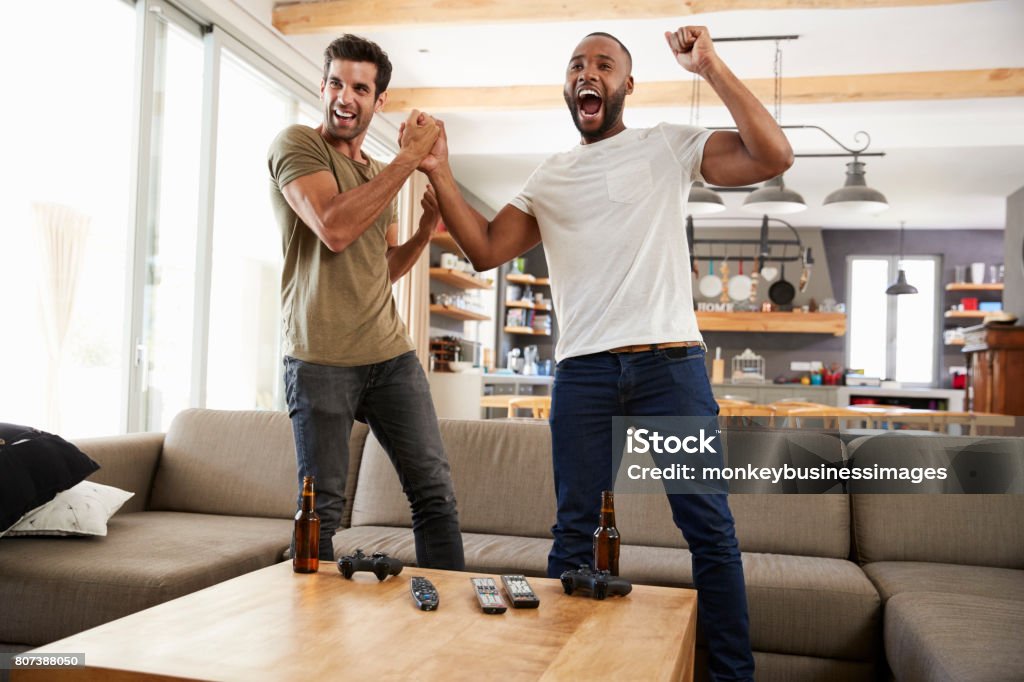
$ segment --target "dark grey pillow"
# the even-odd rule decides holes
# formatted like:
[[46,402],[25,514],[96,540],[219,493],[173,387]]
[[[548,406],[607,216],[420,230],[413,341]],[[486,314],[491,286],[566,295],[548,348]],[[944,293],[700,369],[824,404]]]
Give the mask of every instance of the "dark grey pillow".
[[12,526],[26,513],[50,501],[59,493],[76,485],[101,467],[73,445],[56,435],[19,425],[0,423],[0,535]]

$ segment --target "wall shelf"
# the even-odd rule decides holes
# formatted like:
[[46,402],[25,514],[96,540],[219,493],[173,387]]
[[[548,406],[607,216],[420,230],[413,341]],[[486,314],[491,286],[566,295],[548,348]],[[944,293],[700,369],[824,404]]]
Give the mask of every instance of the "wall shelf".
[[449,232],[445,231],[446,232],[436,232],[432,234],[430,240],[432,244],[436,244],[442,248],[455,253],[464,258],[464,253]]
[[703,332],[762,332],[785,333],[815,333],[842,336],[846,333],[847,318],[845,313],[762,312],[705,312],[696,312],[699,329]]
[[552,307],[548,304],[538,304],[520,300],[521,301],[506,301],[505,304],[507,308],[520,308],[536,310],[550,311]]
[[515,327],[505,326],[503,332],[507,333],[527,335],[549,336],[552,334],[548,331],[537,331],[530,327]]
[[462,271],[436,267],[432,267],[429,271],[430,278],[459,288],[468,289],[489,289],[493,286],[491,282],[470,275]]
[[1004,291],[1004,283],[984,283],[980,284],[964,283],[948,283],[945,287],[945,291]]
[[506,281],[519,284],[546,285],[550,284],[549,278],[538,278],[532,275],[526,274],[520,274],[510,273],[506,275]]
[[943,316],[948,319],[980,319],[991,313],[996,311],[968,310],[962,311],[946,311]]
[[429,307],[430,312],[458,320],[469,321],[484,321],[492,319],[489,316],[465,309],[435,304],[431,304]]

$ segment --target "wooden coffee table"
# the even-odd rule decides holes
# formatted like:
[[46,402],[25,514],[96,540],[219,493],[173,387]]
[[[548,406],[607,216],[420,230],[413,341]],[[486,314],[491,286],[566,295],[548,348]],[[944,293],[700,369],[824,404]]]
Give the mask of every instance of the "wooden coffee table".
[[[630,595],[598,601],[582,595],[565,596],[558,580],[528,578],[541,601],[539,609],[509,611],[500,615],[484,615],[479,607],[469,579],[477,573],[405,568],[401,574],[379,583],[372,573],[359,572],[350,580],[343,579],[335,564],[322,562],[318,574],[294,574],[288,562],[268,567],[120,619],[34,650],[32,654],[84,652],[86,668],[15,670],[12,680],[268,680],[326,679],[411,680],[477,680],[486,679],[561,680],[600,679],[635,680],[692,680],[696,623],[696,591],[636,585]],[[430,578],[440,593],[440,608],[433,612],[419,612],[411,598],[408,579],[416,574]]]

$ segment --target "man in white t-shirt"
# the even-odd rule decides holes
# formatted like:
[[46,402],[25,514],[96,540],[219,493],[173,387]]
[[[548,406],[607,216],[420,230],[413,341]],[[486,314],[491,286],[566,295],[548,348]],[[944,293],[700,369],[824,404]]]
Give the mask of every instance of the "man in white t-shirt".
[[[477,270],[490,270],[542,242],[549,267],[552,296],[560,328],[551,420],[557,513],[547,574],[552,577],[592,560],[592,534],[598,523],[601,491],[612,489],[612,416],[716,416],[717,412],[704,364],[704,350],[693,309],[689,256],[685,233],[685,207],[690,186],[696,179],[727,187],[759,182],[779,175],[793,163],[791,146],[768,112],[718,57],[706,27],[686,27],[664,34],[675,58],[684,69],[704,77],[729,109],[739,132],[708,130],[664,123],[649,129],[626,129],[622,119],[624,100],[633,90],[630,53],[615,37],[601,33],[590,34],[574,49],[566,70],[564,97],[581,136],[581,145],[548,158],[533,174],[520,194],[489,223],[463,200],[447,162],[447,142],[444,132],[420,166],[435,187],[445,223]],[[669,494],[674,519],[692,551],[694,583],[699,592],[699,616],[708,640],[710,671],[714,680],[753,680],[753,668],[742,564],[726,494]]]

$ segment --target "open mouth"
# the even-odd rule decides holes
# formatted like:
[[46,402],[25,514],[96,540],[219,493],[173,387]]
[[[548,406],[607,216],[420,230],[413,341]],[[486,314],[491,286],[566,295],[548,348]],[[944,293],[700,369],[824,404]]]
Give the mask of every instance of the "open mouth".
[[581,120],[592,120],[596,119],[600,116],[603,105],[603,100],[597,91],[592,88],[583,88],[577,92],[577,104]]
[[347,125],[352,123],[355,121],[356,117],[354,113],[338,109],[334,109],[333,115],[336,122],[342,125]]

